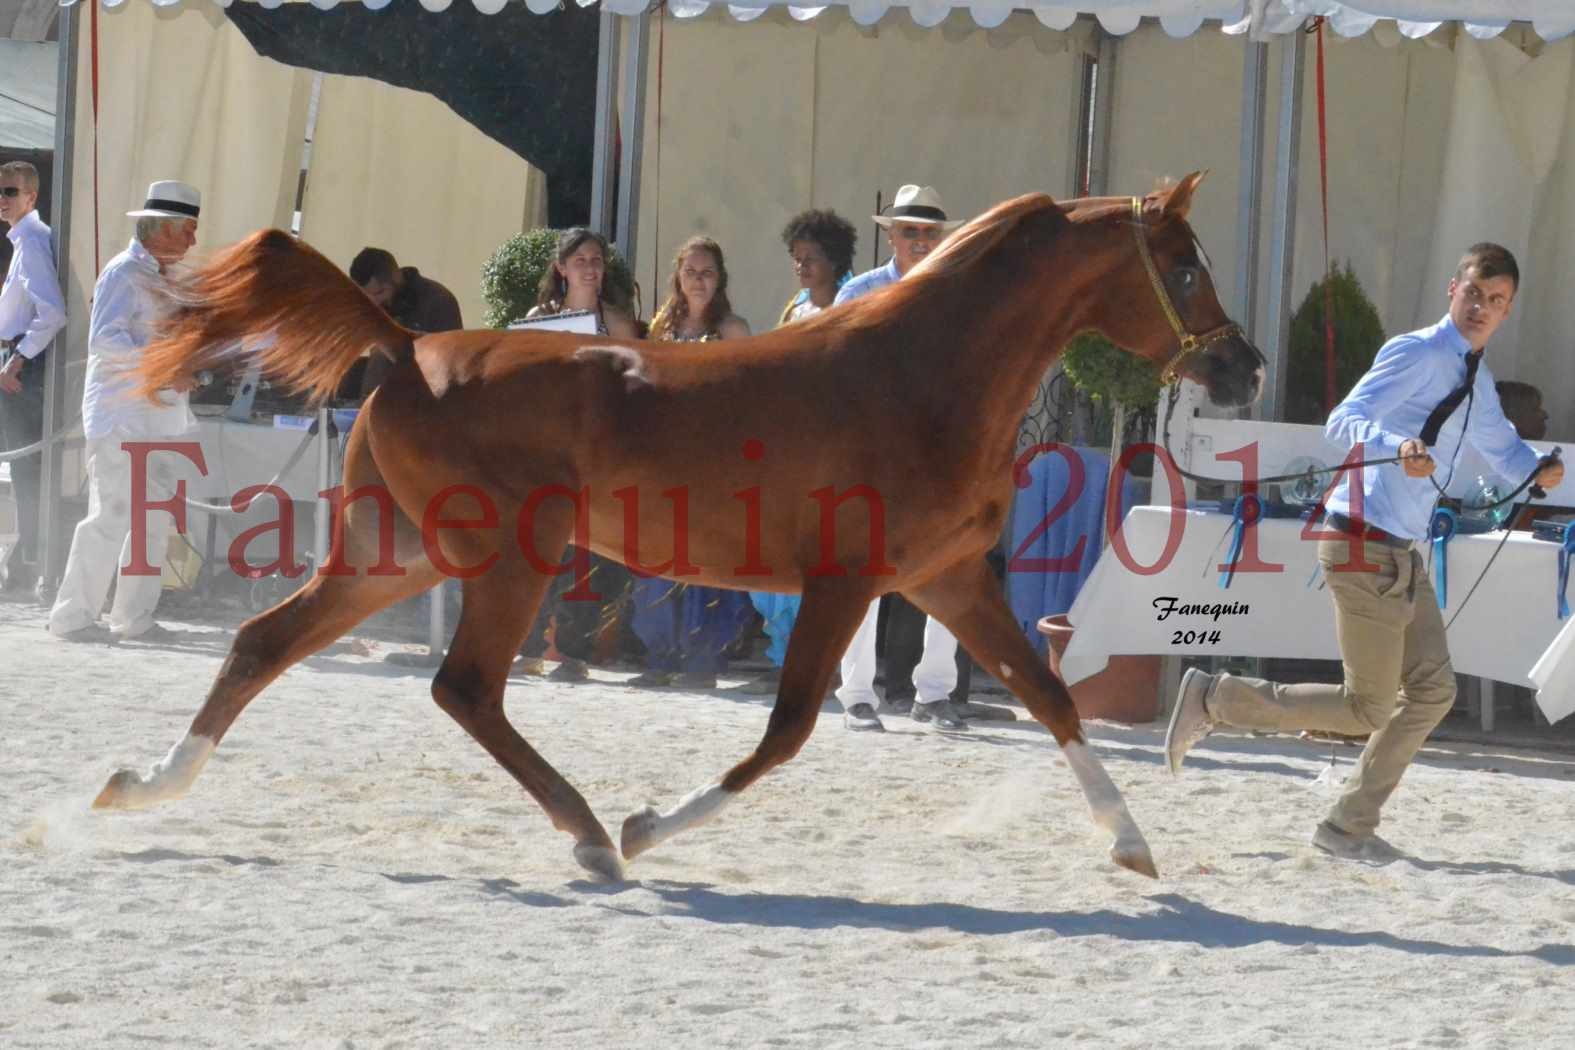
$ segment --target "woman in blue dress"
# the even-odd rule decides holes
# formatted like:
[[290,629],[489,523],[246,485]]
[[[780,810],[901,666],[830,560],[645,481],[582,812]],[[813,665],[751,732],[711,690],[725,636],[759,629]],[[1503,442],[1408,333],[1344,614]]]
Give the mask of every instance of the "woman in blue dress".
[[[726,671],[726,651],[752,616],[749,598],[744,592],[698,586],[656,577],[636,577],[633,590],[633,629],[647,649],[647,670],[630,681],[630,685],[715,688],[718,675]],[[670,294],[650,325],[652,341],[697,342],[745,337],[751,333],[746,322],[733,313],[727,294],[727,273],[721,247],[712,239],[696,235],[682,244],[674,261]]]

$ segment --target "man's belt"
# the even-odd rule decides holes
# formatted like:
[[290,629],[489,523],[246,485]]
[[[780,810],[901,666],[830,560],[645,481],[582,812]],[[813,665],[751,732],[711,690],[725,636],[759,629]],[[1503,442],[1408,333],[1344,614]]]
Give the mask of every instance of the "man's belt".
[[1413,541],[1392,534],[1362,522],[1357,521],[1337,512],[1327,512],[1326,519],[1331,526],[1338,531],[1354,538],[1359,538],[1364,541],[1400,549],[1411,549]]

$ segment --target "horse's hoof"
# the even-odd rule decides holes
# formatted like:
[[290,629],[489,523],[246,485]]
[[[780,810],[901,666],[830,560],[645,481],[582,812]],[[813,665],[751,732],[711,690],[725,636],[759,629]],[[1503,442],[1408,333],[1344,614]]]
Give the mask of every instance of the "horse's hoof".
[[623,866],[617,852],[609,846],[586,844],[579,844],[574,847],[574,857],[581,866],[599,880],[612,883],[624,881]]
[[129,789],[140,782],[136,772],[126,769],[121,769],[114,773],[92,803],[92,809],[117,809],[132,808],[128,802]]
[[625,818],[621,831],[621,849],[623,857],[630,860],[654,845],[653,834],[659,815],[654,807],[648,805]]
[[1158,878],[1157,869],[1146,843],[1140,841],[1131,845],[1116,844],[1111,847],[1110,856],[1117,865],[1154,879]]

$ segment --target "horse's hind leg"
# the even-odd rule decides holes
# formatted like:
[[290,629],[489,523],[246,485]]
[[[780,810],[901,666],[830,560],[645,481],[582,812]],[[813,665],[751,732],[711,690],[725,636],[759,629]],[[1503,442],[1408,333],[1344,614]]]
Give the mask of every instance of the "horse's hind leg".
[[1087,799],[1094,821],[1114,836],[1110,857],[1118,864],[1151,877],[1158,877],[1148,845],[1130,814],[1119,791],[1085,741],[1078,716],[1066,686],[1047,667],[1022,634],[987,564],[982,559],[955,567],[905,594],[910,600],[946,625],[970,654],[1001,680],[1056,737]]
[[326,646],[373,613],[436,584],[439,574],[424,560],[401,577],[369,576],[358,570],[354,576],[319,575],[281,604],[242,625],[214,684],[183,739],[145,775],[124,769],[115,773],[94,801],[94,808],[139,808],[183,796],[236,718],[249,702],[288,667]]
[[612,881],[622,879],[622,867],[611,839],[579,792],[519,735],[505,714],[503,703],[508,670],[548,589],[549,578],[522,566],[505,567],[499,563],[483,575],[464,582],[464,610],[452,645],[431,686],[434,700],[537,800],[554,827],[575,837],[574,855],[580,865],[600,878]]
[[865,588],[851,587],[843,579],[810,580],[789,643],[777,699],[764,736],[751,755],[728,772],[720,781],[694,790],[664,814],[648,806],[627,817],[622,827],[621,846],[624,857],[628,860],[675,835],[712,819],[738,794],[770,770],[794,757],[810,736],[833,672],[865,613],[872,594]]
[[[318,575],[288,599],[242,625],[215,682],[184,738],[144,776],[126,769],[116,772],[94,801],[94,808],[139,808],[184,795],[232,723],[251,700],[289,666],[324,647],[373,613],[433,586],[442,578],[423,553],[421,534],[408,517],[394,509],[392,521],[385,524],[376,505],[356,502],[349,505],[342,534],[336,541],[336,561],[349,569],[345,575]],[[367,448],[364,431],[353,432],[346,460],[346,483],[352,490],[384,484]],[[391,552],[403,575],[370,575],[366,567],[381,564]],[[381,549],[391,527],[393,551]]]

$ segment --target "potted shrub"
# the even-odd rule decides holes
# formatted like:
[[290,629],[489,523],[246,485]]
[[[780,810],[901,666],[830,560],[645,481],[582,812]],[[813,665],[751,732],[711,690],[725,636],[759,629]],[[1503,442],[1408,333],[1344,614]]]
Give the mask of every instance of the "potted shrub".
[[[505,241],[484,266],[482,272],[482,292],[487,308],[485,323],[488,327],[501,328],[523,319],[536,303],[540,283],[551,263],[556,249],[558,230],[539,228],[516,235]],[[627,264],[615,249],[610,248],[603,290],[605,300],[634,317],[638,316],[634,305],[637,289]]]
[[[1111,461],[1112,469],[1123,451],[1126,414],[1147,411],[1155,405],[1161,390],[1158,369],[1150,362],[1120,349],[1101,334],[1089,331],[1075,337],[1061,356],[1065,374],[1074,385],[1111,413]],[[1073,701],[1081,717],[1136,723],[1152,722],[1160,713],[1158,690],[1162,657],[1150,655],[1112,656],[1105,670],[1069,687]],[[1036,626],[1046,638],[1049,669],[1060,677],[1060,660],[1075,631],[1064,614],[1043,617]]]
[[1380,316],[1347,262],[1343,271],[1336,265],[1325,279],[1314,283],[1291,319],[1288,347],[1288,367],[1285,421],[1322,425],[1327,419],[1329,407],[1325,403],[1326,338],[1325,321],[1326,284],[1334,331],[1336,403],[1344,397],[1371,365],[1385,339]]

